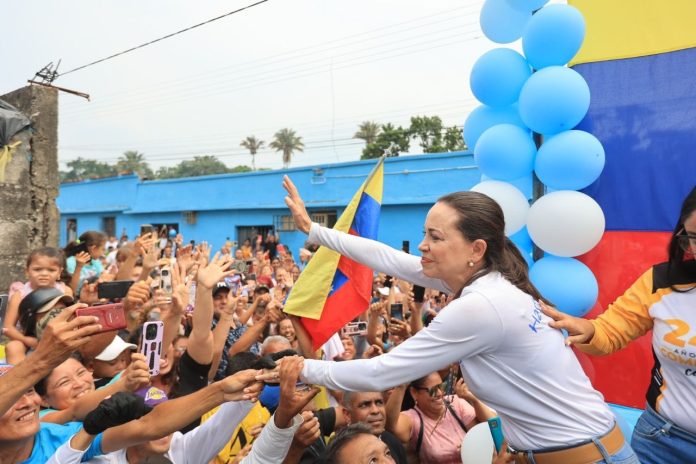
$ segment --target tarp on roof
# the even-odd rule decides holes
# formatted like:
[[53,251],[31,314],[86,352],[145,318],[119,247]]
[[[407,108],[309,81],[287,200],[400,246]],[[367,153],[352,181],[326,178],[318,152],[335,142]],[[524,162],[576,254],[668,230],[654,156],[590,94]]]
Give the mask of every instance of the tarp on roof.
[[3,100],[0,100],[0,148],[1,148],[8,144],[11,138],[16,134],[31,124],[29,118],[27,117],[16,108]]

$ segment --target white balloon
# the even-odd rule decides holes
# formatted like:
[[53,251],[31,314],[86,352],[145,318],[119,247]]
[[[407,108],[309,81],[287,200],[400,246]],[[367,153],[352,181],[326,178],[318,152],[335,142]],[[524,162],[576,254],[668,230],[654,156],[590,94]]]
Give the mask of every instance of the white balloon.
[[564,257],[573,257],[588,252],[601,240],[605,226],[605,218],[601,208],[592,198],[580,192],[567,190],[559,190],[545,195],[538,199],[530,208],[527,219],[527,226],[529,234],[535,244],[545,251],[554,255]]
[[507,182],[492,180],[487,180],[476,185],[470,190],[485,194],[497,202],[503,211],[505,222],[505,234],[508,236],[512,235],[522,229],[526,222],[529,209],[529,203],[527,199],[521,191],[511,184]]
[[476,425],[467,432],[463,440],[461,447],[461,458],[463,463],[470,464],[490,464],[492,460],[494,449],[494,443],[487,421]]

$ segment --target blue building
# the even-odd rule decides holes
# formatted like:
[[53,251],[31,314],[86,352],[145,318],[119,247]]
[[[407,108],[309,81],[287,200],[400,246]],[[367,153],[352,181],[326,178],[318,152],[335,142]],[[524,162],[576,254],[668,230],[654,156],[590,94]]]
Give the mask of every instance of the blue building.
[[[282,176],[288,174],[296,184],[314,221],[331,227],[375,164],[376,159],[280,170],[151,181],[141,181],[134,175],[72,183],[62,185],[57,203],[60,211],[61,245],[86,230],[99,230],[118,237],[125,232],[131,239],[139,233],[141,224],[172,227],[184,235],[185,240],[208,241],[216,251],[228,239],[239,242],[273,230],[296,256],[306,237],[294,229],[294,224],[284,203],[285,192],[282,188]],[[422,238],[423,223],[428,210],[439,197],[450,192],[469,189],[480,181],[481,176],[471,153],[450,153],[386,158],[383,200],[378,239],[394,247],[401,247],[403,240],[409,240],[413,251]]]

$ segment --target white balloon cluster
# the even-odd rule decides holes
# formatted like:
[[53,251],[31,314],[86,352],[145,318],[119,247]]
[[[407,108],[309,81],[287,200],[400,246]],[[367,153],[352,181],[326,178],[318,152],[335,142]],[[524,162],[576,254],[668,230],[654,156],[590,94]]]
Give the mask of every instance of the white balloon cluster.
[[[604,167],[605,155],[602,145],[592,134],[573,129],[586,116],[590,102],[590,90],[582,76],[565,65],[579,52],[586,33],[583,15],[573,6],[557,4],[544,6],[549,0],[486,0],[480,15],[481,28],[487,37],[496,43],[511,43],[521,38],[524,56],[509,48],[496,48],[482,55],[472,67],[470,82],[472,93],[483,104],[470,114],[464,126],[464,141],[473,148],[476,161],[486,179],[471,189],[486,194],[501,204],[506,222],[506,233],[529,257],[531,240],[549,255],[533,265],[529,276],[542,293],[562,310],[577,315],[584,315],[596,301],[597,285],[594,275],[583,263],[571,258],[588,252],[599,242],[604,232],[605,218],[599,205],[587,195],[578,191],[595,182]],[[533,172],[551,192],[535,201],[530,209],[527,197],[515,185],[531,185]],[[541,134],[544,141],[538,151],[532,133]],[[589,297],[580,298],[577,286],[588,289]]]

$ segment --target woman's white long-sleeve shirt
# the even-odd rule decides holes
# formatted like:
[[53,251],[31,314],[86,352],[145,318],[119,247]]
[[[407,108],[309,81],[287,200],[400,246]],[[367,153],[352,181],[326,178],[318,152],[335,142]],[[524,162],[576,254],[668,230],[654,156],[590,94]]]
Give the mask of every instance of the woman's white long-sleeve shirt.
[[[543,315],[537,302],[498,273],[492,272],[475,280],[425,328],[386,354],[372,359],[341,362],[305,360],[302,376],[306,382],[324,385],[332,389],[354,391],[381,391],[414,380],[458,361],[471,391],[501,416],[504,436],[515,449],[530,450],[573,444],[608,432],[614,423],[614,417],[600,393],[594,390],[571,349],[565,346],[561,332],[547,326],[550,319]],[[375,270],[430,288],[451,292],[444,282],[424,276],[419,257],[406,254],[378,242],[354,236],[312,224],[309,240],[332,249]]]

